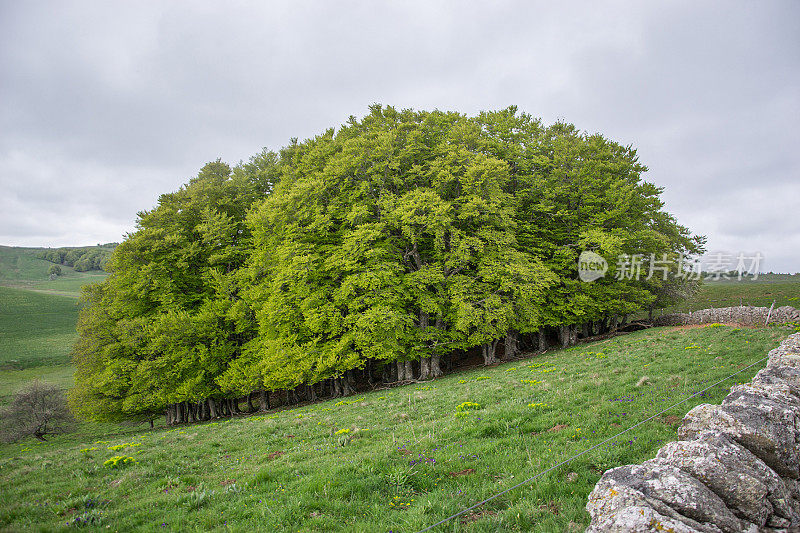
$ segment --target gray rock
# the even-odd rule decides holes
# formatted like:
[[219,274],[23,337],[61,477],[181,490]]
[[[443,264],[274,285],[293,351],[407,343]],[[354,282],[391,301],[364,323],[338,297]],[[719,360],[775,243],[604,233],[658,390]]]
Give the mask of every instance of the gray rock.
[[585,533],[650,533],[655,532],[692,533],[700,533],[704,531],[721,531],[717,528],[713,529],[697,529],[685,523],[663,515],[648,507],[631,506],[621,508],[613,514],[606,515],[591,522]]
[[760,387],[775,386],[787,391],[794,397],[800,399],[800,369],[786,366],[768,366],[757,373],[751,382],[752,387]]
[[692,440],[702,431],[709,430],[721,432],[745,447],[780,475],[795,478],[799,477],[800,464],[798,460],[798,452],[796,444],[794,424],[787,428],[777,415],[771,412],[773,406],[767,405],[760,409],[761,402],[769,402],[761,397],[758,404],[750,405],[730,404],[722,406],[703,404],[696,407],[687,414],[678,430],[679,439]]
[[655,460],[678,468],[701,482],[718,495],[737,516],[760,526],[764,526],[774,514],[790,520],[795,516],[790,506],[791,496],[780,477],[756,456],[721,433],[708,431],[703,431],[697,435],[695,440],[671,442],[659,450]]
[[692,530],[704,532],[742,532],[742,523],[726,506],[722,499],[703,484],[677,468],[653,461],[648,461],[640,465],[628,465],[612,469],[604,473],[589,498],[587,510],[592,517],[592,522],[596,527],[607,517],[616,515],[623,509],[632,507],[649,508],[662,516],[684,524]]

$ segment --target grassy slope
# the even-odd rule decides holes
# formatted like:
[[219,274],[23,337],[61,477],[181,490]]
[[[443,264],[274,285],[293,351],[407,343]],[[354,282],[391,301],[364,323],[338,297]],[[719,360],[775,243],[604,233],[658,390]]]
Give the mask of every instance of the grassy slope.
[[[169,429],[81,427],[80,432],[42,444],[30,442],[0,447],[0,528],[11,530],[58,530],[80,516],[100,516],[103,530],[171,531],[415,531],[504,489],[644,419],[673,402],[765,356],[787,331],[741,329],[726,327],[653,329],[493,367],[453,374],[432,382],[380,391],[263,415]],[[502,496],[466,518],[454,520],[439,531],[548,531],[581,530],[589,520],[584,510],[587,495],[605,468],[650,458],[663,442],[675,439],[675,418],[660,417],[528,485]],[[722,401],[730,381],[666,414],[680,417],[697,403]],[[113,470],[103,463],[115,455],[133,456],[137,461]],[[462,402],[474,402],[481,407],[457,417]],[[759,367],[753,367],[731,381],[748,381]]]
[[69,354],[76,337],[75,327],[78,313],[77,302],[81,286],[100,281],[108,274],[97,272],[77,272],[72,268],[62,265],[63,275],[50,282],[48,273],[52,263],[37,258],[34,254],[43,249],[0,246],[0,405],[7,403],[14,393],[33,379],[43,379],[67,389],[72,385],[74,368],[70,365]]
[[38,378],[57,384],[66,389],[72,385],[73,368],[70,364],[70,352],[77,335],[75,328],[78,313],[77,300],[72,297],[44,294],[23,290],[0,287],[0,405],[7,403],[16,391],[32,380]]
[[49,269],[53,263],[37,258],[35,254],[42,248],[27,248],[0,246],[0,286],[4,286],[38,291],[67,296],[78,297],[80,292],[80,287],[86,284],[102,281],[108,274],[101,272],[77,272],[73,268],[61,265],[62,275],[55,280],[49,281]]

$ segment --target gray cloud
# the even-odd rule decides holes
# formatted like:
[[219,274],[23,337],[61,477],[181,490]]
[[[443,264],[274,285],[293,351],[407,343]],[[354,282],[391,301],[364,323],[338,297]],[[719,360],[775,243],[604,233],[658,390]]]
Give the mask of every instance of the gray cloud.
[[159,194],[176,189],[209,160],[219,157],[234,163],[266,147],[277,149],[293,137],[307,138],[363,112],[373,102],[423,109],[451,109],[469,113],[514,105],[549,122],[560,119],[638,148],[641,159],[650,169],[646,178],[665,188],[666,208],[694,231],[709,235],[709,249],[764,252],[770,269],[800,271],[800,227],[796,223],[800,135],[795,125],[800,99],[800,5],[794,2],[735,2],[587,3],[560,5],[510,1],[490,3],[438,2],[298,2],[268,3],[0,3],[0,240],[3,244],[62,245],[118,240],[133,227],[136,212],[153,206]]

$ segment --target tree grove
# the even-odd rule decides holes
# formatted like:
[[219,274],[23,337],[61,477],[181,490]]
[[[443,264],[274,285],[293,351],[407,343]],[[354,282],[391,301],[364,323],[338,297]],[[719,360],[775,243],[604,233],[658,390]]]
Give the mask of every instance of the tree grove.
[[[266,150],[233,168],[220,161],[211,162],[177,192],[162,195],[155,209],[139,213],[137,228],[113,251],[107,280],[85,290],[74,359],[78,370],[71,400],[74,411],[93,419],[152,418],[165,412],[169,424],[237,413],[246,397],[248,409],[269,409],[271,402],[344,395],[368,384],[435,378],[453,358],[480,354],[485,365],[516,355],[522,344],[541,348],[556,340],[566,346],[578,337],[613,328],[624,315],[664,303],[681,293],[670,280],[615,277],[613,258],[623,253],[671,257],[701,253],[704,243],[663,210],[659,188],[643,180],[635,150],[561,122],[548,126],[513,107],[470,117],[454,112],[401,110],[374,105],[366,116],[302,142],[294,140],[277,154]],[[586,249],[611,259],[608,275],[589,284],[578,279],[577,258]]]

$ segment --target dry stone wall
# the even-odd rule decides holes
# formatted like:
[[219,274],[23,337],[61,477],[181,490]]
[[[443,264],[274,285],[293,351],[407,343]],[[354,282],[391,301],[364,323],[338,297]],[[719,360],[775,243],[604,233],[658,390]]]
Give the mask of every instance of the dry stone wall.
[[716,323],[738,324],[748,326],[766,326],[767,320],[771,324],[783,324],[800,322],[800,310],[790,306],[785,306],[771,309],[767,307],[738,306],[732,307],[706,309],[688,313],[677,313],[664,315],[656,318],[653,322],[655,326],[668,326]]
[[656,457],[639,465],[625,465],[605,472],[590,495],[587,506],[592,520],[586,532],[672,532],[676,533],[793,532],[800,531],[800,332],[789,336],[779,347],[771,351],[765,368],[758,372],[749,384],[736,385],[720,405],[703,404],[692,409],[684,418],[678,432],[680,440],[668,444],[659,450]]

